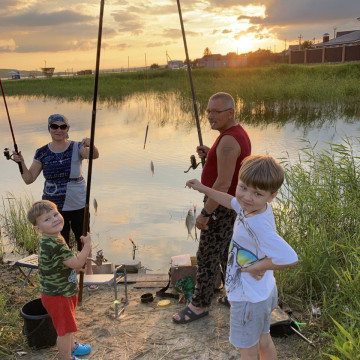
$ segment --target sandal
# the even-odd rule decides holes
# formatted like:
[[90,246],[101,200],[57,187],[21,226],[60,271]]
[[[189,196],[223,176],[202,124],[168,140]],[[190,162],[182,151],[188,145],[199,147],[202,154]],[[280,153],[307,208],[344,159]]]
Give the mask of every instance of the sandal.
[[228,300],[227,296],[221,296],[223,297],[219,297],[217,300],[217,303],[220,304],[221,304],[229,308],[231,307],[229,306],[231,306],[229,301]]
[[88,286],[88,290],[91,291],[95,291],[99,289],[99,286],[95,284],[92,284]]
[[[200,314],[197,314],[192,311],[189,307],[186,307],[186,308],[179,312],[178,313],[179,317],[180,315],[180,320],[178,320],[174,318],[173,319],[174,322],[180,324],[184,324],[189,323],[193,321],[197,320],[207,315],[208,315],[208,311],[205,311]],[[185,316],[188,316],[188,319],[185,318]]]

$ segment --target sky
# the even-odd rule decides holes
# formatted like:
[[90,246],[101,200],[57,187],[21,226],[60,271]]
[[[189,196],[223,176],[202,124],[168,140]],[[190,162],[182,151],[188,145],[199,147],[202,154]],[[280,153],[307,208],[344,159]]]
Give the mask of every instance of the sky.
[[[324,33],[329,33],[331,39],[336,31],[360,30],[360,0],[199,0],[180,0],[189,55],[190,59],[201,58],[207,46],[212,54],[245,53],[261,48],[279,52],[290,46],[306,40],[321,42]],[[39,70],[43,67],[55,67],[55,71],[75,71],[95,68],[100,8],[100,0],[1,0],[0,17],[0,69]],[[167,60],[185,60],[185,54],[176,0],[155,0],[151,1],[135,0],[105,0],[100,65],[100,69],[113,69],[149,66],[153,64],[164,65]]]

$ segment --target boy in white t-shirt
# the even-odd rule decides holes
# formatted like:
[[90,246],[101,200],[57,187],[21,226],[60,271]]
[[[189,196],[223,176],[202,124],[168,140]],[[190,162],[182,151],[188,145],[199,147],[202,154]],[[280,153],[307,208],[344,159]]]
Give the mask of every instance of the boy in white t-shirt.
[[207,187],[195,179],[187,181],[186,185],[205,194],[220,204],[237,212],[237,218],[235,222],[233,236],[230,244],[226,278],[226,289],[228,298],[231,304],[230,317],[230,342],[239,349],[242,360],[258,360],[256,359],[277,360],[276,350],[270,335],[271,312],[277,305],[277,290],[273,271],[293,266],[298,262],[298,258],[294,250],[277,234],[274,217],[270,203],[277,195],[278,191],[284,180],[284,173],[280,164],[273,157],[258,155],[253,155],[244,159],[240,172],[235,197],[225,193]]

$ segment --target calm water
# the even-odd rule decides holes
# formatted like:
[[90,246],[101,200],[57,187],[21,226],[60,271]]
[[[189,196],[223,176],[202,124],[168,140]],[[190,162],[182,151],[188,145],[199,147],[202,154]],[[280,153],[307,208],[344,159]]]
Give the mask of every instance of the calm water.
[[[198,137],[192,113],[185,113],[176,95],[162,97],[154,95],[131,96],[121,104],[98,103],[98,109],[95,142],[100,151],[100,158],[93,162],[90,227],[97,249],[103,249],[106,257],[116,264],[132,259],[132,246],[128,238],[133,239],[137,246],[136,259],[141,260],[142,265],[156,272],[164,272],[168,270],[171,256],[188,253],[195,256],[197,242],[187,237],[185,222],[187,211],[195,205],[202,208],[202,195],[184,187],[186,180],[195,177],[200,178],[201,167],[184,174],[189,165],[190,154],[195,154]],[[243,124],[252,140],[253,153],[266,153],[276,158],[283,157],[286,151],[295,160],[303,144],[300,139],[307,139],[320,150],[326,147],[326,142],[342,143],[345,136],[360,136],[360,120],[352,115],[345,118],[332,112],[320,110],[303,111],[304,116],[311,116],[311,121],[307,121],[306,127],[299,125],[299,112],[294,108],[280,126],[272,122],[268,125],[252,120],[252,124]],[[70,119],[70,139],[79,141],[90,133],[92,103],[62,101],[45,99],[8,97],[7,101],[19,150],[23,152],[26,163],[30,166],[35,150],[51,140],[47,130],[47,117],[53,113],[63,113]],[[8,190],[17,196],[30,195],[36,200],[41,199],[43,183],[42,175],[32,184],[28,186],[23,183],[16,164],[2,157],[0,161],[2,185],[0,195],[5,196]],[[0,111],[0,139],[2,148],[13,146],[5,109]],[[202,117],[202,134],[204,144],[211,145],[217,136],[217,132],[211,131],[206,121]],[[145,131],[148,121],[149,127],[146,149],[143,149]],[[98,203],[98,212],[95,216],[92,204],[94,196]],[[87,162],[83,161],[84,178],[87,178]],[[153,176],[149,167],[153,160],[155,171]],[[280,116],[280,112],[273,112],[273,118]]]

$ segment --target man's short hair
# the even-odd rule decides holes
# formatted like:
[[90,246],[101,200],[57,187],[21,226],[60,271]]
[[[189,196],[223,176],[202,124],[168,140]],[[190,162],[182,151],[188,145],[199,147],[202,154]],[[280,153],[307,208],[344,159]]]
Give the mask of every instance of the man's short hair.
[[235,107],[235,102],[232,96],[229,94],[225,92],[220,92],[216,93],[210,97],[209,101],[214,100],[218,100],[218,99],[222,100],[224,104],[226,107],[234,109]]
[[260,190],[269,191],[273,194],[278,191],[282,184],[284,180],[284,171],[281,165],[273,158],[269,156],[265,155],[252,155],[245,158],[242,163],[239,173],[239,178],[245,185],[260,189]]
[[57,205],[50,201],[46,200],[41,200],[32,204],[31,208],[28,211],[27,215],[28,219],[34,227],[36,225],[36,221],[38,217],[44,214],[53,210],[57,210]]

